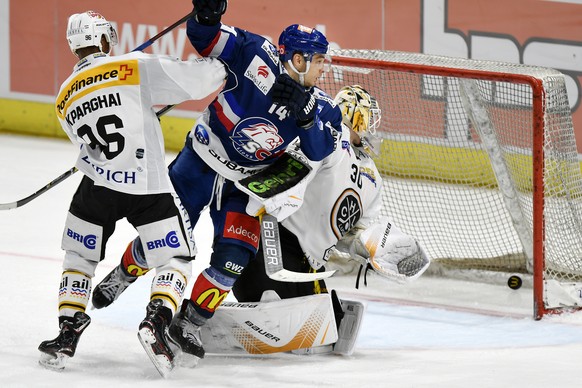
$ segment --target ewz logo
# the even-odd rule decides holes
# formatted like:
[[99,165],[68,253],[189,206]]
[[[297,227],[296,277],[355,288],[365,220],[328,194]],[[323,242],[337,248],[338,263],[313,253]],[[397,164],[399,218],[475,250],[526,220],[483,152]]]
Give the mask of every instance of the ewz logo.
[[78,242],[82,243],[86,248],[92,250],[96,248],[96,242],[97,238],[94,234],[84,236],[74,231],[69,228],[67,228],[67,236]]
[[146,244],[148,250],[152,250],[164,247],[174,248],[178,248],[180,245],[179,239],[177,235],[176,231],[171,231],[162,239],[152,240],[154,241],[148,241]]

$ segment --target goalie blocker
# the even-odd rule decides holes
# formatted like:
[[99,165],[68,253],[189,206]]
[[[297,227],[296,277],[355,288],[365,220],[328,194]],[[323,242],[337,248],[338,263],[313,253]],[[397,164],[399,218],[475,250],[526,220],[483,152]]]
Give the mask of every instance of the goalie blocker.
[[354,350],[365,308],[361,302],[348,300],[339,300],[334,290],[331,294],[319,294],[281,300],[275,292],[269,290],[264,293],[260,302],[224,302],[216,312],[212,320],[201,328],[201,337],[207,353],[238,355],[243,354],[267,354],[285,352],[304,354],[326,353],[331,352],[344,355],[351,355]]
[[297,153],[293,153],[293,156],[289,151],[284,153],[271,165],[267,168],[253,175],[235,182],[236,186],[251,197],[261,201],[271,198],[286,191],[302,182],[312,170],[307,161]]
[[261,242],[265,258],[266,273],[270,279],[285,282],[308,282],[326,278],[332,276],[335,271],[329,271],[317,273],[300,273],[287,270],[284,267],[279,235],[278,220],[282,219],[291,214],[301,206],[303,195],[309,174],[312,170],[307,160],[301,155],[288,149],[278,160],[264,170],[251,176],[235,182],[237,188],[248,195],[250,199],[247,211],[250,215],[261,216]]

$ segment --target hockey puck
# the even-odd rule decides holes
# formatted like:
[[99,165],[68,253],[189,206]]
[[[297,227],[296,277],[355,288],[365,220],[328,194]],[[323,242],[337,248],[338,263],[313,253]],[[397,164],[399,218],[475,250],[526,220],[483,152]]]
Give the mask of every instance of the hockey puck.
[[508,287],[514,290],[515,290],[519,289],[522,285],[522,280],[519,276],[513,275],[509,277],[507,283]]

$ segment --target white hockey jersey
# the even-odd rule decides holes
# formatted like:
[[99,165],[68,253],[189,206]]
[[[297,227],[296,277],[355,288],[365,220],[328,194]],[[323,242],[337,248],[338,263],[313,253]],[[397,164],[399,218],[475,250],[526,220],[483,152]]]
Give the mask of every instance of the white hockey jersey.
[[366,227],[372,224],[380,215],[382,196],[382,178],[373,161],[363,150],[351,146],[349,129],[342,125],[342,134],[336,150],[321,162],[313,164],[314,170],[310,174],[302,206],[293,214],[281,222],[283,226],[296,235],[305,254],[313,268],[318,269],[326,263],[333,248],[341,237],[354,227]]
[[222,84],[226,74],[223,64],[216,59],[202,59],[191,61],[180,61],[167,56],[151,55],[139,51],[113,57],[101,53],[88,56],[77,63],[72,74],[62,85],[56,100],[56,112],[61,125],[73,143],[80,145],[80,153],[76,164],[77,168],[99,185],[121,192],[132,194],[155,194],[173,191],[167,172],[163,134],[154,107],[177,104],[187,100],[202,99],[218,89]]

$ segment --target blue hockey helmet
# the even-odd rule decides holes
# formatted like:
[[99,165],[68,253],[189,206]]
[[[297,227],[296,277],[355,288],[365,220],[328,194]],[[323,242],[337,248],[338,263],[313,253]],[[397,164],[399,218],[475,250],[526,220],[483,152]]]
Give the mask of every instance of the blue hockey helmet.
[[329,44],[325,36],[318,30],[298,24],[293,24],[285,29],[281,34],[278,41],[280,59],[285,62],[291,59],[293,55],[298,52],[301,53],[310,61],[314,54],[327,54]]

